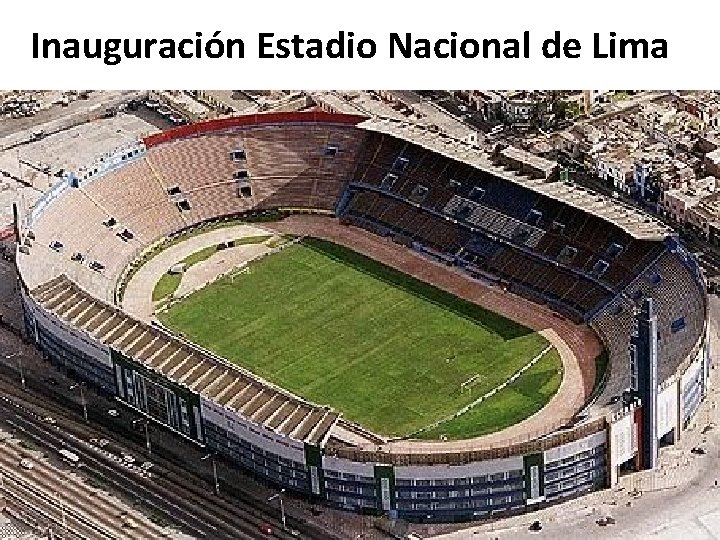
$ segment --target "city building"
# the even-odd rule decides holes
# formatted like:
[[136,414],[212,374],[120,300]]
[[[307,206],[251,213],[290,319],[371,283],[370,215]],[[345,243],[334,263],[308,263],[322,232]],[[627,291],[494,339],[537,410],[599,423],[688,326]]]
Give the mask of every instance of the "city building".
[[714,194],[716,189],[717,178],[709,176],[705,178],[697,181],[691,185],[681,188],[666,190],[663,194],[663,206],[664,214],[671,219],[681,225],[686,223],[689,210],[697,206],[706,198]]

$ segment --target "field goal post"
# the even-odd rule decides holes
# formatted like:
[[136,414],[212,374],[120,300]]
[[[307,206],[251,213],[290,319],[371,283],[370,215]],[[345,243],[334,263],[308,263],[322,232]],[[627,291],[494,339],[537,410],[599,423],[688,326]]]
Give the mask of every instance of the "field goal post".
[[467,390],[471,392],[474,385],[478,383],[481,379],[480,374],[476,374],[471,377],[465,381],[460,384],[460,393],[462,394]]

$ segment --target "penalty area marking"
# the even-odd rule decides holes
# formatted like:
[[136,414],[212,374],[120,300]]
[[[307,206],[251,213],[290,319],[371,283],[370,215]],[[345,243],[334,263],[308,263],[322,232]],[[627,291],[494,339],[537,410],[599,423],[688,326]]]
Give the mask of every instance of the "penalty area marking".
[[[520,377],[524,373],[533,366],[551,350],[554,348],[551,344],[546,347],[526,364],[505,381],[470,403],[453,414],[424,427],[419,429],[404,438],[412,438],[424,432],[431,430],[460,416],[466,413],[481,403],[486,399],[491,397],[508,386]],[[472,376],[467,382],[474,379]]]

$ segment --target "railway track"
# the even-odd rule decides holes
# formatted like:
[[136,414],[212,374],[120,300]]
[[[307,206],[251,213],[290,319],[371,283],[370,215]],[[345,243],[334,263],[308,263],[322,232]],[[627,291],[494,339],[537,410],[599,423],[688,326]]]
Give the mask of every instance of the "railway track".
[[73,523],[73,516],[67,517],[63,521],[61,508],[48,507],[47,500],[40,498],[33,490],[29,490],[18,481],[14,481],[12,486],[3,488],[3,498],[6,505],[11,508],[21,511],[26,522],[30,517],[37,529],[49,529],[55,532],[57,537],[67,540],[94,540],[98,537],[95,533],[97,527],[93,524],[77,523]]
[[[166,517],[194,536],[204,538],[254,539],[263,536],[259,528],[270,526],[273,532],[272,537],[287,540],[296,538],[329,539],[334,537],[314,527],[291,517],[287,520],[290,529],[284,531],[275,514],[270,513],[257,498],[240,501],[236,499],[230,501],[209,494],[199,481],[178,465],[161,460],[161,473],[148,478],[133,473],[86,442],[90,439],[108,437],[106,432],[99,433],[76,419],[73,414],[58,405],[40,397],[32,391],[23,391],[7,380],[4,374],[0,374],[0,390],[7,396],[6,401],[0,401],[0,409],[13,416],[15,427],[40,444],[55,450],[67,448],[80,456],[86,469],[120,492],[137,500],[150,510]],[[52,415],[63,429],[43,424],[42,417]],[[139,453],[143,450],[128,441],[123,441],[123,445],[131,447]]]
[[[77,476],[49,466],[41,461],[33,461],[34,465],[32,470],[26,471],[26,476],[33,479],[35,485],[45,490],[49,498],[54,498],[68,507],[81,507],[83,513],[94,519],[96,523],[103,523],[111,530],[116,527],[117,520],[123,517],[126,512],[123,504],[118,501],[114,501],[95,490],[91,490]],[[122,528],[122,535],[114,537],[142,540],[149,538],[158,538],[166,536],[166,531],[148,520],[143,520],[130,529]],[[30,430],[18,416],[15,420],[8,420],[9,424],[37,443],[47,446],[38,435]],[[6,454],[0,457],[0,467],[7,469],[15,467],[23,455],[6,447]],[[83,468],[90,470],[94,476],[99,476],[92,468],[83,464]],[[63,482],[58,484],[58,478]]]
[[32,467],[18,469],[19,460],[30,458],[32,453],[6,441],[0,454],[0,469],[3,480],[3,492],[11,494],[16,501],[22,500],[27,504],[32,501],[33,508],[43,511],[45,520],[62,526],[62,531],[73,531],[76,535],[87,538],[142,540],[149,538],[162,538],[168,536],[168,531],[144,518],[136,518],[126,519],[126,507],[119,501],[112,498],[97,490],[89,488],[78,475],[67,473],[54,467],[44,459],[31,458]]
[[[79,456],[84,469],[107,484],[111,488],[139,502],[148,509],[165,516],[177,523],[189,533],[199,538],[236,538],[240,540],[251,540],[257,537],[257,528],[245,523],[236,526],[239,519],[235,518],[230,522],[211,514],[202,507],[194,504],[182,491],[177,490],[173,493],[160,483],[151,479],[137,477],[121,465],[109,460],[104,456],[100,456],[72,436],[42,425],[34,423],[16,411],[16,417],[7,422],[37,444],[55,451],[65,448]],[[180,497],[185,499],[184,503],[178,502]]]

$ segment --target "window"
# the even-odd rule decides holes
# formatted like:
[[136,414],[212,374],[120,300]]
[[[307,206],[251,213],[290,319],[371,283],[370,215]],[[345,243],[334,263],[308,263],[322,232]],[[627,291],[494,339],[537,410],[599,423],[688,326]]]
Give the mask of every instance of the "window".
[[400,172],[404,172],[407,168],[409,164],[409,159],[404,157],[400,157],[396,158],[392,166],[393,170]]
[[252,196],[252,189],[250,185],[241,185],[239,188],[239,196],[243,198],[248,198]]
[[516,228],[512,235],[512,240],[517,243],[524,243],[530,236],[530,230],[524,227],[520,226],[520,227]]
[[543,215],[542,212],[538,211],[539,210],[532,209],[529,213],[526,221],[530,224],[533,225],[539,225]]
[[474,208],[469,204],[460,204],[455,210],[455,215],[458,219],[465,220],[473,213]]
[[177,186],[173,186],[169,188],[167,190],[169,196],[177,195],[181,193],[181,188]]
[[574,258],[577,254],[577,249],[574,247],[566,245],[561,251],[558,257],[559,260],[566,263],[570,263]]
[[109,228],[112,228],[116,226],[117,225],[117,221],[114,217],[110,217],[102,223],[104,225]]
[[134,233],[127,229],[123,229],[123,231],[116,234],[122,240],[126,242],[133,239],[134,237]]
[[412,201],[420,203],[427,197],[429,191],[427,187],[421,185],[417,185],[412,191],[409,197]]
[[236,161],[241,161],[246,160],[246,154],[244,149],[236,149],[230,153],[230,156],[231,160]]
[[625,249],[622,245],[612,242],[606,251],[606,256],[610,258],[614,258],[618,256]]
[[387,173],[381,183],[381,189],[387,190],[391,190],[398,178],[397,174]]
[[233,174],[233,178],[236,179],[246,179],[250,176],[249,175],[247,170],[241,170],[234,173]]
[[671,324],[671,332],[674,333],[678,332],[684,329],[685,329],[686,325],[684,317],[680,317],[680,318],[674,320]]
[[325,148],[324,152],[324,156],[328,157],[332,157],[336,156],[339,150],[337,146],[333,145],[329,145]]
[[476,186],[471,189],[471,190],[469,194],[469,198],[475,202],[479,202],[483,197],[486,191],[482,188]]
[[563,234],[565,229],[565,224],[562,223],[557,221],[554,221],[551,226],[551,230],[560,234]]
[[605,261],[601,259],[594,266],[591,273],[596,277],[600,277],[608,270],[609,264]]
[[184,200],[181,200],[176,203],[179,210],[182,211],[190,211],[191,207],[190,202],[186,199],[182,199]]
[[507,472],[501,472],[491,475],[491,480],[494,481],[501,481],[506,480],[508,476]]

